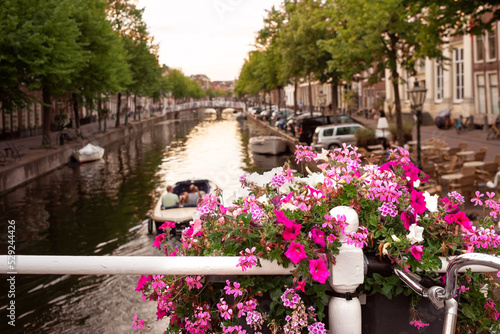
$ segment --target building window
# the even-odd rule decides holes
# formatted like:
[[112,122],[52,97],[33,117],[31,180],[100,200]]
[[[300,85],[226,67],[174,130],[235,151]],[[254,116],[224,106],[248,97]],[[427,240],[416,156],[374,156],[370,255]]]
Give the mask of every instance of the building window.
[[491,99],[491,107],[492,105],[491,112],[494,114],[498,115],[499,114],[499,110],[498,101],[499,103],[498,96],[498,79],[497,74],[489,74],[489,81],[490,89],[491,95],[490,93]]
[[463,47],[454,50],[454,57],[455,79],[455,100],[462,100],[464,95],[464,51]]
[[484,75],[478,75],[477,78],[477,83],[478,101],[478,105],[479,113],[484,114],[486,114],[486,94],[485,79]]
[[488,39],[488,60],[492,60],[496,59],[496,30],[493,29],[493,30],[487,33]]
[[441,61],[437,61],[436,64],[436,99],[438,100],[442,100],[443,98],[443,68],[442,63]]
[[484,42],[484,36],[482,35],[477,35],[476,38],[476,62],[480,62],[484,61],[484,47],[485,49]]

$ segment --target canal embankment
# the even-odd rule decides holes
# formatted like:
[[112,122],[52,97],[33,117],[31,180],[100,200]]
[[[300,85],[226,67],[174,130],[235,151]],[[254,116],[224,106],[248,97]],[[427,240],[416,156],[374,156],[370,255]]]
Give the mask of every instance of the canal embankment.
[[[42,136],[37,136],[12,140],[8,141],[20,150],[20,157],[13,157],[12,154],[8,155],[6,161],[0,163],[0,194],[4,194],[20,186],[65,165],[70,162],[73,152],[90,142],[94,144],[105,148],[107,145],[149,128],[158,123],[168,121],[175,122],[175,120],[171,120],[172,115],[168,114],[163,114],[141,119],[142,120],[131,121],[126,125],[122,125],[118,127],[108,128],[105,132],[101,131],[97,122],[84,125],[81,128],[83,139],[78,141],[67,141],[61,146],[58,140],[59,138],[59,133],[55,132],[51,134],[52,144],[50,147],[41,147]],[[5,154],[9,153],[6,149]]]
[[247,121],[251,122],[258,125],[260,129],[268,135],[278,136],[282,138],[287,142],[288,150],[293,153],[295,150],[295,146],[301,144],[300,141],[289,133],[287,133],[275,127],[270,125],[269,122],[259,120],[252,116],[248,115],[247,117]]

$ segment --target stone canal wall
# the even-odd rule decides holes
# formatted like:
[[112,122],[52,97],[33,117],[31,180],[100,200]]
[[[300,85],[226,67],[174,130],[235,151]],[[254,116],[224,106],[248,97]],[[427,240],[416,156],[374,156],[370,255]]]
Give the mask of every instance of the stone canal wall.
[[[122,139],[134,133],[136,133],[153,126],[155,124],[172,118],[167,113],[166,115],[158,116],[130,123],[126,126],[123,125],[118,128],[109,128],[105,133],[95,133],[85,138],[82,143],[75,142],[71,142],[53,149],[30,149],[24,152],[23,157],[8,165],[1,168],[0,173],[0,194],[5,193],[27,182],[35,179],[64,165],[70,161],[73,151],[79,148],[84,144],[90,142],[96,145],[104,147],[109,144]],[[88,126],[95,126],[95,124],[89,124]]]

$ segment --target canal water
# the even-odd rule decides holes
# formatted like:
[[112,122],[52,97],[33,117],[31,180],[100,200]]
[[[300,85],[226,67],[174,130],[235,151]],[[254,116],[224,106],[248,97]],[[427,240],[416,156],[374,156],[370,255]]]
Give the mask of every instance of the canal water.
[[[162,255],[152,244],[154,236],[148,235],[145,219],[165,186],[184,179],[208,178],[224,190],[224,198],[229,198],[239,187],[239,177],[246,171],[266,171],[293,159],[290,155],[272,156],[253,156],[246,148],[249,137],[261,134],[259,130],[243,122],[227,119],[220,121],[168,121],[108,146],[103,160],[75,167],[63,167],[0,198],[0,254],[7,254],[7,220],[16,220],[16,254],[55,255],[103,255],[131,256]],[[155,306],[153,302],[143,303],[139,292],[134,291],[138,276],[104,276],[16,275],[15,296],[16,327],[9,326],[7,317],[8,289],[5,275],[0,275],[0,333],[133,333],[132,322],[134,313],[146,317],[150,325],[145,332],[161,333],[166,324],[155,320]]]

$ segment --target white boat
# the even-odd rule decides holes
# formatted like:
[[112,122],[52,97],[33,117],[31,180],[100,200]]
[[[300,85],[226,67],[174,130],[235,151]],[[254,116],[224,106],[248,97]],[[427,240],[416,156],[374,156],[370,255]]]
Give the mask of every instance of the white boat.
[[[171,230],[171,234],[174,235],[189,225],[189,222],[193,220],[193,216],[196,212],[197,208],[197,204],[181,204],[166,208],[162,206],[162,198],[166,191],[164,191],[155,205],[148,221],[148,232],[153,233],[155,229],[157,233],[164,233],[158,228],[167,221],[176,223],[176,228]],[[174,186],[173,193],[180,195],[185,192],[189,192],[190,185],[195,185],[200,191],[202,195],[209,193],[216,187],[208,180],[204,179],[199,180],[189,180],[177,182]]]
[[250,138],[249,143],[249,148],[255,153],[276,155],[285,152],[287,148],[287,144],[285,140],[277,136],[261,136],[255,137]]
[[86,146],[79,150],[73,152],[73,156],[78,162],[83,163],[98,160],[102,158],[104,154],[104,148],[89,143]]

